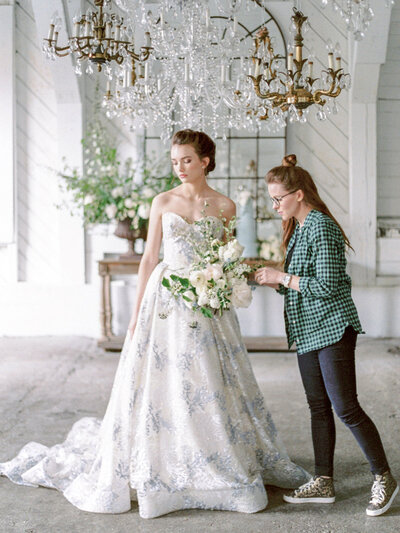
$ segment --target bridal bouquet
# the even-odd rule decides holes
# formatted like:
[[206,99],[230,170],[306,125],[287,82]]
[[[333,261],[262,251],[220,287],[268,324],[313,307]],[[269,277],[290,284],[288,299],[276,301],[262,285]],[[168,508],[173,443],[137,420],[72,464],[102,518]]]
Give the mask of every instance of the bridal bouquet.
[[195,250],[198,260],[190,266],[188,277],[182,277],[178,275],[172,274],[168,278],[164,277],[161,283],[177,298],[181,297],[188,308],[200,312],[205,316],[210,318],[216,314],[222,315],[223,311],[229,309],[231,305],[238,307],[249,307],[252,298],[251,289],[247,282],[247,277],[254,269],[243,262],[242,252],[244,248],[233,236],[233,231],[236,219],[232,219],[229,225],[225,230],[226,240],[213,238],[212,221],[206,217],[194,224],[199,225],[204,238],[191,243]]

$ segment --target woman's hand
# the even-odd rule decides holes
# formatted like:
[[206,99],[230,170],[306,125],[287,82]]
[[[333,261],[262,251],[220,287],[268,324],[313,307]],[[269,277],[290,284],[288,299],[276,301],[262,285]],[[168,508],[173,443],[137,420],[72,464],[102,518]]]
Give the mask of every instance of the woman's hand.
[[136,315],[133,315],[128,326],[128,330],[130,334],[130,338],[132,339],[136,326],[137,322],[137,318]]
[[263,267],[255,272],[255,281],[260,285],[265,285],[277,289],[282,280],[284,273],[278,270],[271,267]]

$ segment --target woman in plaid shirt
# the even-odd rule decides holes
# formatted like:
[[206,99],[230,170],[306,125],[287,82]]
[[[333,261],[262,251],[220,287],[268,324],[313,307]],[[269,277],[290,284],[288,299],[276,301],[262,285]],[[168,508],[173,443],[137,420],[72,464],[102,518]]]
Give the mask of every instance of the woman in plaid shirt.
[[275,167],[268,172],[266,180],[274,209],[281,215],[283,230],[283,247],[286,253],[284,272],[268,267],[258,270],[255,277],[257,282],[277,289],[285,298],[285,324],[289,347],[295,342],[298,355],[298,362],[302,379],[311,413],[312,433],[315,461],[315,475],[312,480],[284,497],[285,501],[292,503],[316,502],[321,503],[333,503],[335,499],[333,480],[333,461],[335,442],[335,428],[332,406],[339,417],[352,432],[368,460],[374,477],[370,501],[366,511],[367,515],[376,516],[384,513],[389,509],[399,489],[395,480],[391,474],[379,434],[373,422],[360,407],[357,399],[354,355],[357,335],[362,329],[354,303],[351,297],[351,279],[346,273],[345,247],[351,248],[348,238],[319,195],[316,185],[308,172],[296,165],[296,156],[292,154],[284,158],[281,166]]

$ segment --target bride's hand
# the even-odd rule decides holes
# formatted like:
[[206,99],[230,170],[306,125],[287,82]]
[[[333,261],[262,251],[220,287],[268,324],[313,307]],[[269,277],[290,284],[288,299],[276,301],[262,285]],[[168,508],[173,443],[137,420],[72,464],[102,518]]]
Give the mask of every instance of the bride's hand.
[[281,281],[283,273],[280,271],[270,267],[263,267],[255,272],[255,281],[260,285],[265,285],[277,289]]
[[128,330],[130,334],[130,338],[132,339],[136,326],[137,322],[137,317],[135,316],[133,316],[130,321],[130,322],[128,326]]

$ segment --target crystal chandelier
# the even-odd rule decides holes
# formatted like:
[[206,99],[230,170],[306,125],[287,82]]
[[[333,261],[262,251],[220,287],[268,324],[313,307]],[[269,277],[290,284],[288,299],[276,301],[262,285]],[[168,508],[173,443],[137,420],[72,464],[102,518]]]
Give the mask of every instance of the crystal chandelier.
[[[374,12],[370,4],[370,0],[321,0],[322,6],[325,7],[330,3],[334,12],[336,12],[345,20],[348,30],[353,33],[355,40],[362,40],[374,16]],[[394,5],[394,0],[385,0],[386,7]]]
[[256,95],[266,102],[264,118],[279,110],[280,114],[292,121],[306,122],[306,115],[310,107],[316,103],[318,109],[316,116],[318,120],[325,120],[328,114],[338,112],[335,99],[339,96],[342,90],[350,88],[350,75],[345,73],[341,65],[341,52],[338,43],[334,49],[330,40],[327,41],[328,57],[328,68],[322,71],[319,78],[314,78],[314,57],[303,58],[303,42],[302,27],[308,24],[307,17],[295,8],[291,27],[294,31],[293,44],[288,45],[287,70],[280,69],[283,57],[275,54],[267,31],[262,28],[258,33],[254,41],[254,50],[253,61],[255,66],[254,75],[250,75]]
[[53,60],[57,57],[61,57],[73,54],[76,60],[75,72],[78,76],[82,74],[82,62],[88,60],[85,72],[89,74],[93,73],[93,65],[97,67],[98,72],[103,71],[109,81],[114,76],[128,71],[135,75],[135,61],[143,63],[148,59],[151,51],[150,35],[146,32],[146,45],[142,47],[139,53],[135,52],[133,28],[131,24],[125,24],[123,18],[111,12],[111,0],[93,0],[97,11],[87,10],[85,15],[76,15],[73,19],[73,34],[68,40],[68,46],[58,46],[58,37],[61,26],[61,18],[55,13],[50,23],[48,37],[43,40],[43,51],[49,59]]
[[274,114],[261,124],[259,118],[264,112],[265,105],[255,94],[248,76],[253,70],[253,61],[245,40],[249,33],[238,19],[239,9],[261,8],[265,20],[272,19],[260,0],[247,0],[232,2],[217,0],[215,4],[219,15],[211,16],[208,2],[196,0],[186,0],[178,4],[169,0],[160,0],[158,14],[146,13],[144,7],[125,0],[117,0],[118,5],[127,11],[132,21],[137,20],[152,36],[153,53],[145,65],[140,67],[139,74],[135,80],[128,77],[118,79],[114,88],[106,92],[103,103],[107,117],[122,116],[131,123],[133,128],[154,126],[164,140],[169,139],[175,126],[206,130],[213,136],[226,136],[230,129],[245,129],[256,132],[260,127],[269,130],[284,127],[285,121],[273,120]]

